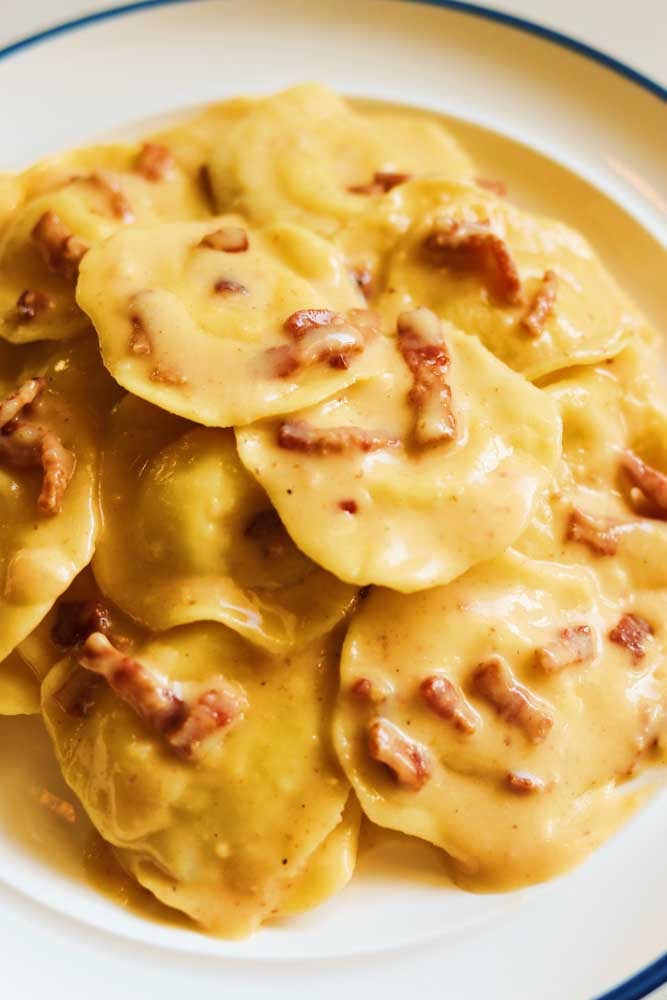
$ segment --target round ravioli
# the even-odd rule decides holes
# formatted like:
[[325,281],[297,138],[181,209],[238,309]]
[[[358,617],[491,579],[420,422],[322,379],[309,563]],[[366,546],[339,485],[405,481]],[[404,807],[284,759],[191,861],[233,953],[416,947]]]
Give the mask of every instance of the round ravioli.
[[345,100],[324,86],[306,83],[257,102],[225,136],[211,156],[210,172],[217,203],[227,211],[238,211],[257,222],[292,221],[329,236],[345,222],[361,213],[379,195],[412,175],[437,172],[457,178],[469,176],[474,172],[470,159],[443,127],[426,116],[412,113],[365,114],[351,108]]
[[596,362],[614,355],[642,326],[642,321],[582,236],[559,222],[533,216],[472,184],[433,177],[398,186],[342,231],[338,240],[353,265],[364,268],[377,307],[390,324],[401,311],[424,304],[468,333],[475,335],[502,361],[531,379],[577,364]]
[[[93,337],[77,341],[56,350],[43,344],[27,351],[4,347],[3,375],[0,379],[0,530],[0,659],[4,657],[36,627],[54,602],[92,556],[98,524],[97,493],[98,459],[104,419],[117,395],[116,386],[103,369]],[[22,407],[22,399],[33,399]]]
[[[343,650],[340,693],[333,733],[340,760],[367,814],[374,822],[431,841],[451,855],[457,881],[472,889],[497,890],[546,879],[579,861],[627,817],[638,800],[616,790],[650,756],[667,693],[663,668],[665,652],[663,629],[658,627],[641,657],[635,659],[615,638],[618,608],[600,588],[586,567],[529,559],[510,549],[503,556],[479,566],[447,586],[407,596],[374,589],[353,622]],[[665,606],[665,591],[654,596],[654,611]]]
[[247,230],[239,217],[230,216],[195,224],[163,225],[157,239],[155,229],[132,227],[88,252],[81,268],[76,298],[98,330],[104,361],[114,376],[127,390],[167,410],[206,425],[230,426],[308,406],[378,369],[384,345],[376,317],[364,308],[365,302],[338,253],[322,238],[292,225],[278,225],[259,230]]
[[0,715],[14,715],[33,714],[39,711],[40,703],[39,684],[35,676],[17,651],[12,651],[0,664]]
[[[43,713],[65,777],[103,837],[113,844],[124,867],[162,901],[188,914],[204,928],[225,936],[238,937],[250,933],[264,920],[278,913],[318,848],[341,821],[349,789],[336,761],[330,739],[331,711],[337,685],[337,643],[330,638],[282,660],[267,656],[221,625],[209,623],[178,628],[121,653],[98,633],[51,671],[43,685]],[[216,692],[224,696],[211,728],[202,707],[211,705]],[[168,697],[176,697],[187,714],[168,717],[164,705]],[[332,885],[340,884],[339,861],[329,865]],[[350,858],[345,837],[338,841],[339,857]],[[93,683],[82,700],[80,684]]]
[[117,407],[113,415],[102,480],[103,532],[97,545],[92,569],[103,592],[131,616],[156,631],[199,620],[218,620],[273,653],[308,643],[331,629],[353,607],[357,590],[316,566],[293,544],[265,494],[240,463],[232,431],[197,427],[129,395]]
[[[442,333],[440,347],[447,355],[446,382],[423,383],[418,366],[413,373],[395,348],[386,371],[282,422],[266,422],[236,430],[241,460],[267,492],[292,538],[307,555],[340,578],[361,585],[376,583],[408,592],[449,581],[479,561],[503,550],[517,538],[527,523],[537,494],[548,482],[560,455],[560,419],[551,399],[498,362],[479,342],[432,318]],[[425,384],[429,392],[418,398],[415,393]]]
[[184,172],[166,148],[147,144],[140,148],[133,146],[96,146],[57,156],[38,164],[16,180],[22,194],[10,218],[0,233],[0,336],[14,343],[73,337],[89,327],[88,320],[75,303],[75,287],[80,263],[88,249],[120,228],[136,223],[151,224],[165,219],[202,218],[211,210],[197,178]]

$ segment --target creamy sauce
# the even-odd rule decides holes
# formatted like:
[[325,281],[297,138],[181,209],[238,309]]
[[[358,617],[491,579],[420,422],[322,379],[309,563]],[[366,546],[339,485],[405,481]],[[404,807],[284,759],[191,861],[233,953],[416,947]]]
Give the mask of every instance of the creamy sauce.
[[[48,380],[38,415],[76,459],[59,515],[39,517],[40,469],[10,458],[0,463],[0,713],[9,716],[38,711],[38,678],[44,681],[41,707],[56,757],[37,718],[0,718],[7,759],[0,780],[0,818],[9,838],[141,915],[236,937],[319,904],[347,883],[355,868],[362,805],[361,875],[493,891],[545,880],[574,865],[620,826],[654,788],[633,781],[665,760],[667,536],[659,474],[643,492],[621,467],[629,460],[667,472],[667,410],[654,379],[659,363],[657,339],[625,293],[635,294],[651,319],[664,309],[658,250],[631,218],[580,179],[533,151],[475,126],[404,108],[344,99],[311,84],[267,98],[236,100],[209,108],[151,138],[61,153],[17,176],[0,175],[0,402],[29,377]],[[88,672],[53,639],[60,596],[105,605],[111,640],[129,652],[132,670],[173,697],[217,683],[232,692],[242,710],[188,759],[179,757],[142,699]],[[82,715],[68,709],[63,691],[91,683]],[[424,306],[433,312],[407,322],[398,316]]]

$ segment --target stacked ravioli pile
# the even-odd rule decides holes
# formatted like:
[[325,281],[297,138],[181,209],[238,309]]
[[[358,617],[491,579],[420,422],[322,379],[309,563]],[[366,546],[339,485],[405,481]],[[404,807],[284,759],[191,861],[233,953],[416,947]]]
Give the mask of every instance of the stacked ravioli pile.
[[321,86],[302,86],[270,98],[230,101],[140,145],[93,147],[60,156],[0,182],[0,705],[5,714],[41,711],[64,776],[124,868],[159,899],[221,936],[245,936],[267,919],[312,907],[343,886],[353,873],[360,818],[441,847],[456,880],[471,889],[505,888],[549,877],[574,863],[614,829],[631,808],[621,786],[660,756],[667,695],[664,622],[667,605],[667,421],[653,375],[659,363],[654,336],[579,235],[559,223],[527,215],[475,176],[475,166],[441,126],[425,116],[358,111]]

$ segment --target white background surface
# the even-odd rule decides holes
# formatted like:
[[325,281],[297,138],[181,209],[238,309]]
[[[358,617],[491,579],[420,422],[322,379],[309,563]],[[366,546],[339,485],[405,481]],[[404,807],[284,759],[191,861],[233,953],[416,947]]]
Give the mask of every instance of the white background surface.
[[[493,6],[555,28],[604,50],[667,86],[667,65],[664,58],[667,36],[667,0],[516,0],[512,3],[493,2]],[[52,24],[113,5],[113,0],[0,0],[0,46]],[[15,943],[26,934],[34,921],[39,921],[63,946],[50,971],[55,987],[55,996],[67,996],[68,962],[67,938],[76,925],[54,918],[17,896],[15,924],[3,931],[0,953],[10,954]],[[111,981],[117,976],[117,995],[131,1000],[136,995],[127,982],[119,958],[110,956],[101,973],[100,993],[105,995]],[[170,965],[170,972],[164,971],[164,976],[173,975],[177,965],[179,979],[187,983],[194,968],[195,959],[183,957]],[[145,952],[128,944],[124,949],[124,959],[140,964],[146,961]],[[4,1000],[23,1000],[25,993],[7,992],[0,978],[0,997]],[[352,969],[345,986],[351,1000],[356,1000],[354,989],[354,973]],[[94,931],[80,938],[92,947],[98,944]],[[213,988],[210,966],[206,978],[206,988]],[[447,984],[442,982],[442,997],[448,997]],[[220,997],[226,993],[222,980],[219,984]],[[342,8],[355,0],[339,0]],[[414,983],[414,994],[420,995],[419,983]],[[389,965],[395,960],[387,957],[380,960]],[[199,976],[192,975],[191,981],[200,982]],[[40,955],[35,953],[35,963],[40,964]],[[667,989],[659,995],[667,1000]],[[156,984],[160,973],[155,968]],[[491,996],[483,1000],[496,1000]],[[231,995],[236,1000],[233,989]]]
[[[667,61],[664,56],[667,45],[667,0],[514,0],[510,3],[499,0],[490,0],[487,5],[538,22],[566,33],[603,50],[667,86]],[[0,46],[55,23],[122,3],[128,0],[0,0]],[[341,9],[355,0],[340,0]]]

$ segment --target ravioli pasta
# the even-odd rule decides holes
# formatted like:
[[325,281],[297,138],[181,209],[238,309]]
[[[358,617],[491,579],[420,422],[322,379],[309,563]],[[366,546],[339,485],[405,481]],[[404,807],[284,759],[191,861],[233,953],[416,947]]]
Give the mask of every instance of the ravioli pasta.
[[655,787],[633,780],[665,760],[667,720],[667,421],[658,338],[579,232],[525,211],[506,198],[502,178],[480,179],[477,165],[435,116],[346,100],[325,87],[308,83],[271,96],[236,98],[198,111],[137,142],[81,148],[52,156],[18,175],[0,174],[0,715],[40,713],[65,780],[128,877],[202,931],[234,939],[323,903],[354,876],[361,822],[430,844],[463,890],[498,891],[545,880],[569,869],[623,824]]

